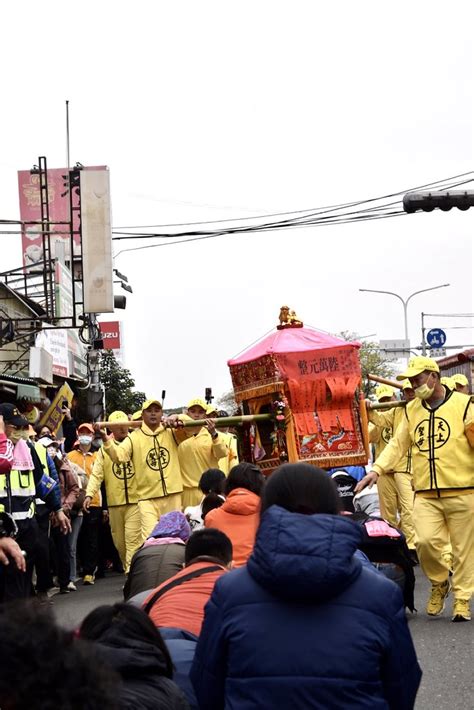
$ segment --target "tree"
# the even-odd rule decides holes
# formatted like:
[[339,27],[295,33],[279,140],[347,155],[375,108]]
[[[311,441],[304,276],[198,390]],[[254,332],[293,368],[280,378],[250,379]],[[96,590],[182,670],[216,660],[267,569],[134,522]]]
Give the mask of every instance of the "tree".
[[[394,370],[390,362],[386,361],[380,352],[379,343],[370,341],[362,341],[359,353],[362,375],[362,388],[366,397],[374,393],[377,384],[368,380],[366,375],[371,374],[381,377],[389,379],[393,378]],[[357,333],[347,331],[343,331],[334,335],[348,341],[358,341],[359,337]]]
[[217,405],[219,410],[223,410],[227,412],[231,416],[237,412],[239,408],[235,400],[234,391],[230,390],[220,395],[217,399]]
[[147,399],[145,393],[134,390],[135,382],[129,370],[122,367],[115,357],[113,351],[105,350],[101,352],[100,369],[100,381],[105,390],[106,411],[109,415],[112,411],[119,410],[123,411],[128,414],[140,409],[143,403]]

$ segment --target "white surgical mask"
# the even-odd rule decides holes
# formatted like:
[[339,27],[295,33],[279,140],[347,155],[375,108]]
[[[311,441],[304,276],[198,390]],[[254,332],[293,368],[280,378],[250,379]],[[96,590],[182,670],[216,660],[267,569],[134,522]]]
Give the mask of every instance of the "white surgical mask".
[[92,443],[92,436],[86,435],[80,435],[78,438],[79,443],[83,445],[88,445]]
[[13,430],[9,436],[10,440],[15,443],[16,443],[23,438],[21,430]]
[[427,381],[418,387],[414,391],[416,396],[423,400],[427,400],[431,398],[434,392],[434,387],[428,387],[429,376]]

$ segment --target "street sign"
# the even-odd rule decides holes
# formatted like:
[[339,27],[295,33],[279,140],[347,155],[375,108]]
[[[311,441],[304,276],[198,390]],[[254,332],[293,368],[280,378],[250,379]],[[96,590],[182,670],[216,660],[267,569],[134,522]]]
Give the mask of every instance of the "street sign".
[[380,352],[386,360],[395,361],[401,358],[410,358],[410,340],[391,340],[380,340],[379,344]]
[[446,348],[442,347],[438,348],[431,348],[430,351],[430,357],[433,358],[441,358],[446,356]]
[[446,341],[446,333],[442,329],[438,328],[434,328],[429,331],[426,336],[426,340],[428,344],[431,348],[441,348],[445,345]]

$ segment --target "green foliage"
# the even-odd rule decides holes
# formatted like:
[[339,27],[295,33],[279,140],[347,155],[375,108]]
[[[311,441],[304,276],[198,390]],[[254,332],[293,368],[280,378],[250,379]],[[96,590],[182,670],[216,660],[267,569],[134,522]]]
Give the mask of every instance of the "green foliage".
[[[380,352],[379,343],[368,341],[361,341],[361,347],[359,352],[362,374],[362,388],[366,397],[374,393],[377,384],[367,380],[367,375],[372,374],[383,378],[392,379],[394,375],[394,370],[391,363],[384,359]],[[359,337],[357,333],[346,331],[341,332],[334,335],[348,341],[358,341]]]
[[109,414],[113,411],[120,410],[128,414],[138,410],[146,399],[145,393],[134,390],[135,382],[129,370],[122,367],[115,357],[113,351],[106,350],[101,353],[100,370],[100,381],[105,389],[106,412]]

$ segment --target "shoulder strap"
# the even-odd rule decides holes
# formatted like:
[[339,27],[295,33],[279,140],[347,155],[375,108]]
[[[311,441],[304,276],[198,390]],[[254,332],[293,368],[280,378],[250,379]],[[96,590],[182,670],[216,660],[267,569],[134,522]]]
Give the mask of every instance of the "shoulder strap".
[[215,565],[195,570],[173,580],[158,589],[152,596],[143,608],[143,609],[148,615],[159,598],[172,589],[190,580],[201,576],[205,574],[221,570],[223,570],[222,566]]

